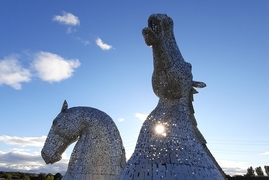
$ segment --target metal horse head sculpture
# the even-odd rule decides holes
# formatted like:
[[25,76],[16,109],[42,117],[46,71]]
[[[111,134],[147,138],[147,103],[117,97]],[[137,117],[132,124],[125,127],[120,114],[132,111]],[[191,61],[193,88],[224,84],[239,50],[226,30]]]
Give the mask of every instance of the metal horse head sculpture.
[[152,86],[155,94],[160,98],[157,106],[150,114],[144,122],[141,128],[135,149],[133,154],[126,164],[120,176],[120,180],[130,180],[141,179],[153,180],[157,179],[168,180],[222,180],[224,179],[215,162],[205,149],[197,134],[196,125],[192,123],[193,113],[191,102],[193,93],[196,92],[193,87],[205,87],[205,83],[193,81],[191,69],[191,64],[186,62],[180,52],[175,39],[173,31],[173,22],[171,18],[164,14],[152,14],[148,20],[148,27],[144,28],[142,32],[147,45],[152,47],[154,64],[154,71],[152,77]]
[[119,132],[114,122],[108,115],[101,111],[90,107],[74,107],[69,109],[66,100],[63,105],[60,113],[54,120],[41,153],[44,160],[47,164],[56,162],[61,159],[61,155],[69,145],[76,141],[77,141],[71,156],[66,174],[64,175],[63,180],[87,180],[92,179],[113,180],[118,177],[125,163],[125,152]]

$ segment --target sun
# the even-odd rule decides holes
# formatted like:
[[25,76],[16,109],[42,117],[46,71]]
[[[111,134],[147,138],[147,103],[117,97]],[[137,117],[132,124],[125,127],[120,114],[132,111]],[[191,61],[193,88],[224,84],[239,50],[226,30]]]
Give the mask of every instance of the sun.
[[156,124],[155,131],[156,133],[161,135],[166,136],[165,129],[165,128],[162,124],[158,124],[157,126]]

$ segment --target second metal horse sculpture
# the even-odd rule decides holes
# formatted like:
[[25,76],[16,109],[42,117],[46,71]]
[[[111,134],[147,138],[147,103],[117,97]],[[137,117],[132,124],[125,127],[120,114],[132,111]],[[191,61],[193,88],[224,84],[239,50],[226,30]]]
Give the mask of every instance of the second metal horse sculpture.
[[125,152],[120,134],[113,120],[105,113],[97,109],[88,107],[78,107],[68,108],[67,102],[65,101],[60,113],[54,120],[44,146],[41,152],[42,156],[46,163],[53,163],[61,159],[61,155],[71,143],[77,141],[71,156],[66,174],[64,175],[63,180],[116,180],[125,164]]

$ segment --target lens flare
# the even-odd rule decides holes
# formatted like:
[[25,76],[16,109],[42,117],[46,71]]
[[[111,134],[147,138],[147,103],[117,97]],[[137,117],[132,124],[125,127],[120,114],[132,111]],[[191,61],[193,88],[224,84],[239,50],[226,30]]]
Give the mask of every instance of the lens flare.
[[165,129],[165,127],[161,124],[157,124],[159,125],[156,125],[155,129],[156,133],[161,135],[166,136]]

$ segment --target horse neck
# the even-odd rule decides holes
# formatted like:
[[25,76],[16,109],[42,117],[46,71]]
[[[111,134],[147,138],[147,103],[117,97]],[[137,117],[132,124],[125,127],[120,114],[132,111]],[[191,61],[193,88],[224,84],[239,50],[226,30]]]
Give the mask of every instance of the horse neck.
[[75,158],[79,157],[81,159],[78,161],[76,161],[76,163],[85,164],[87,164],[91,162],[87,161],[89,158],[92,159],[94,155],[93,152],[95,152],[98,147],[98,143],[97,140],[101,138],[105,138],[103,136],[103,134],[97,133],[103,130],[97,129],[101,127],[99,126],[97,127],[93,125],[89,125],[89,123],[84,123],[86,124],[82,131],[76,144],[73,150],[72,157],[70,158]]
[[190,114],[191,112],[190,105],[190,101],[189,97],[183,97],[179,99],[174,99],[160,98],[157,106],[154,111],[155,112],[162,112],[164,114],[170,113],[173,114],[180,114],[178,113]]
[[[72,169],[74,167],[78,167],[83,165],[85,167],[81,173],[94,172],[98,167],[105,166],[112,166],[112,161],[109,161],[111,155],[116,154],[112,150],[119,151],[119,145],[114,143],[115,139],[113,139],[114,135],[111,134],[112,131],[108,129],[110,127],[105,125],[99,121],[95,118],[89,116],[83,119],[85,126],[81,132],[81,134],[73,150],[70,160],[69,165],[69,169]],[[105,117],[103,121],[106,121]],[[115,148],[111,148],[112,145]]]
[[181,54],[175,39],[174,36],[175,35],[170,35],[170,38],[166,37],[167,39],[164,40],[157,44],[152,46],[153,51],[154,63],[154,69],[166,69],[172,66],[177,62],[175,61],[179,61],[180,63],[185,62],[184,59]]
[[146,124],[146,125],[150,124],[161,123],[166,123],[171,124],[183,122],[189,124],[187,123],[191,123],[190,118],[191,113],[189,103],[189,99],[187,98],[173,99],[160,98],[158,103],[154,110],[153,110],[147,118],[150,121],[145,121],[143,125]]

